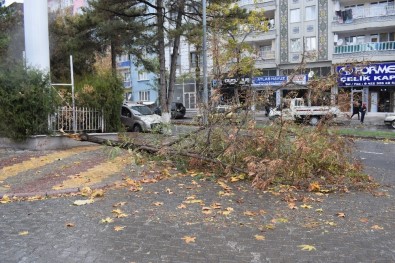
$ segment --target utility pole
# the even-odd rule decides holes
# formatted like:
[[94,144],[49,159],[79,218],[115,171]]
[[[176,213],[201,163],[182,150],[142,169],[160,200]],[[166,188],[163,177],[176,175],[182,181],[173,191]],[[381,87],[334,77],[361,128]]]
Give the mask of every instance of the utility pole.
[[206,18],[206,0],[202,0],[202,4],[203,26],[203,73],[203,121],[204,125],[206,125],[208,120],[208,97],[207,76],[207,45]]

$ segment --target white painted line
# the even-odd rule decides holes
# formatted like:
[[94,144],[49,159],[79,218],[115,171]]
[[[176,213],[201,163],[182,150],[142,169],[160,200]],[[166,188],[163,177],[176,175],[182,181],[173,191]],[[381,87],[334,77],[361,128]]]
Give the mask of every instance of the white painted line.
[[378,155],[382,155],[385,153],[372,152],[364,151],[360,151],[361,153],[374,154]]

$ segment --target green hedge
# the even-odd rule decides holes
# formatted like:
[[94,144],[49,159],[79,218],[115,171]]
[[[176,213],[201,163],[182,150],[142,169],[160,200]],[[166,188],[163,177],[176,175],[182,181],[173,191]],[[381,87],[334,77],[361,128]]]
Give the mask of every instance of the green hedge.
[[20,65],[16,65],[11,67],[0,66],[0,131],[2,135],[18,141],[24,140],[29,136],[39,134],[48,134],[48,114],[53,113],[57,105],[57,97],[56,92],[51,88],[48,75],[34,69],[27,69]]

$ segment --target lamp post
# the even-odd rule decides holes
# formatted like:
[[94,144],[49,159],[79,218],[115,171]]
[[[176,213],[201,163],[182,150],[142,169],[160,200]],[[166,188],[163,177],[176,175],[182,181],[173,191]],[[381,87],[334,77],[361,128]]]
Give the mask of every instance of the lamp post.
[[203,84],[203,123],[207,125],[207,119],[208,101],[208,97],[207,76],[207,38],[206,33],[207,35],[206,28],[206,0],[202,0],[202,4],[203,34]]

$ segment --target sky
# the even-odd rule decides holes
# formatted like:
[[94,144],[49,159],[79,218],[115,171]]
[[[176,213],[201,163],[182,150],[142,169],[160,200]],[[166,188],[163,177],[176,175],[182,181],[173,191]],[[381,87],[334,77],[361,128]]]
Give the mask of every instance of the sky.
[[23,3],[23,0],[5,0],[5,6],[7,6],[15,2],[19,3]]

